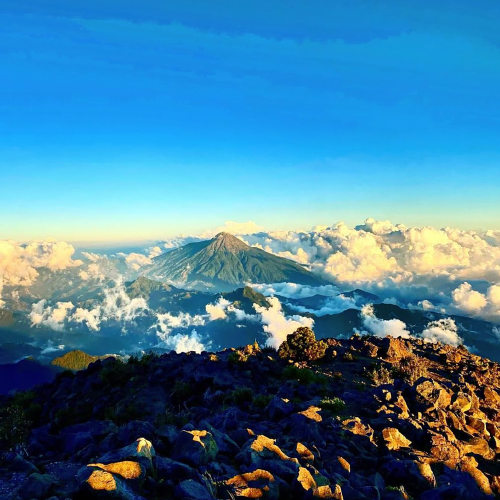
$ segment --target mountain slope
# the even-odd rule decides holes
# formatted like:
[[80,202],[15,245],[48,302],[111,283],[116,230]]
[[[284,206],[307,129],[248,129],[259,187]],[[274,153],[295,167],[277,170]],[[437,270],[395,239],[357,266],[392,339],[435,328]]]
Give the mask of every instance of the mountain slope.
[[315,286],[325,284],[324,280],[316,276],[293,261],[279,257],[249,246],[237,238],[227,233],[220,233],[211,240],[187,244],[180,248],[156,257],[152,266],[146,271],[145,275],[156,280],[187,284],[195,288],[215,288],[221,291],[229,291],[247,283],[266,283],[291,282]]

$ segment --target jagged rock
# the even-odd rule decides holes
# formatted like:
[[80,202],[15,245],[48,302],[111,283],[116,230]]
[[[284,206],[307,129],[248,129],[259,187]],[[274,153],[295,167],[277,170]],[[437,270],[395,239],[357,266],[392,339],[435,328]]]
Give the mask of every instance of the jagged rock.
[[451,394],[441,385],[433,380],[423,380],[415,386],[416,396],[416,401],[426,406],[428,411],[436,409],[447,409],[451,402]]
[[18,495],[21,500],[28,500],[45,498],[48,496],[50,489],[55,485],[55,478],[48,474],[33,473],[28,477],[26,481],[21,487],[18,492]]
[[489,406],[496,407],[497,409],[500,404],[500,396],[497,391],[487,386],[485,387],[484,388],[484,402]]
[[454,444],[450,443],[446,437],[441,434],[431,431],[429,431],[430,439],[430,453],[437,459],[450,466],[450,467],[454,467],[458,462],[460,457],[460,453],[458,449]]
[[351,466],[347,460],[340,456],[338,456],[337,459],[343,469],[349,473],[351,472]]
[[9,471],[14,472],[20,472],[30,474],[34,473],[39,472],[38,468],[32,463],[26,460],[19,455],[16,455],[10,463],[8,467]]
[[386,445],[389,450],[398,450],[401,448],[406,448],[411,445],[411,441],[406,438],[398,429],[394,428],[387,428],[382,431],[382,435]]
[[268,499],[279,499],[279,489],[274,477],[270,472],[262,469],[258,469],[254,471],[237,475],[225,481],[226,483],[233,491],[234,489],[237,496],[249,498],[259,498],[264,497]]
[[135,443],[115,451],[111,451],[100,457],[97,461],[98,463],[107,464],[126,461],[137,461],[143,465],[148,470],[153,470],[152,459],[156,454],[151,442],[143,438],[139,438]]
[[494,495],[488,479],[485,474],[478,469],[478,463],[474,457],[464,457],[460,463],[460,469],[465,472],[471,475],[480,490],[487,495]]
[[187,463],[194,466],[205,465],[214,460],[219,450],[217,445],[211,433],[205,430],[195,430],[191,431],[183,430],[176,441],[172,453],[172,458],[179,461]]
[[205,486],[193,480],[186,480],[179,483],[176,488],[175,491],[176,498],[181,498],[187,500],[209,500],[215,498],[208,490]]
[[410,491],[419,494],[435,486],[436,480],[432,471],[429,465],[420,463],[413,460],[391,460],[382,466],[380,471],[387,484],[391,486],[407,486]]
[[275,444],[276,440],[267,437],[263,435],[258,435],[249,445],[247,449],[251,453],[252,461],[256,463],[263,459],[278,459],[298,463],[297,458],[292,458],[287,455]]
[[271,420],[278,421],[290,415],[293,411],[293,406],[289,400],[285,399],[275,396],[274,395],[269,404],[266,408],[266,413]]
[[412,353],[410,347],[409,349],[407,343],[403,339],[391,337],[387,337],[383,339],[382,344],[380,348],[381,354],[383,358],[392,361],[398,361],[403,358],[410,357]]
[[299,442],[298,444],[297,442],[296,450],[300,457],[306,461],[310,462],[314,462],[314,455],[306,446]]
[[187,465],[169,458],[163,457],[157,455],[154,460],[154,465],[158,478],[164,480],[174,478],[180,479],[181,480],[194,479],[198,478],[199,474],[197,470]]
[[363,424],[359,418],[357,417],[351,419],[347,419],[342,422],[344,429],[356,435],[365,436],[373,443],[373,438],[374,432],[372,428],[368,425]]

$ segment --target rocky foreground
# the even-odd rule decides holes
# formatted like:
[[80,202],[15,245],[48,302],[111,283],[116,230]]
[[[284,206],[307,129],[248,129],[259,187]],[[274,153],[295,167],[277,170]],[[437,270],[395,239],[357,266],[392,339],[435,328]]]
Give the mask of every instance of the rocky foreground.
[[150,355],[124,363],[116,359],[98,360],[85,371],[61,373],[54,383],[2,400],[0,431],[3,451],[0,466],[0,498],[29,500],[34,498],[193,499],[275,498],[296,499],[481,499],[500,494],[500,424],[499,365],[469,353],[465,348],[390,338],[354,337],[349,340],[329,339],[318,357],[314,352],[282,359],[277,352],[253,346],[218,353]]

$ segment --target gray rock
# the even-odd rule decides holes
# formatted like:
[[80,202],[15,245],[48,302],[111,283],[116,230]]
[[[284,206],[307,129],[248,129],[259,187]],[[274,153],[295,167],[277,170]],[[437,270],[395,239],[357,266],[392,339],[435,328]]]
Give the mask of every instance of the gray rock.
[[210,493],[206,487],[197,482],[193,480],[185,480],[180,483],[176,488],[175,492],[176,498],[179,498],[193,500],[209,500],[214,498]]

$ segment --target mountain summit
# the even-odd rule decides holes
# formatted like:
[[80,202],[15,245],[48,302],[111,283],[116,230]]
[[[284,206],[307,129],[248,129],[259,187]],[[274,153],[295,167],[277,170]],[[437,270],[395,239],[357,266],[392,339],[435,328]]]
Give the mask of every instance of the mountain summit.
[[161,281],[168,281],[199,289],[215,289],[219,291],[230,291],[249,283],[267,283],[290,282],[315,286],[325,284],[324,280],[307,270],[296,262],[276,256],[257,248],[251,247],[239,239],[229,233],[221,232],[212,239],[188,244],[180,248],[161,255],[155,258],[151,267],[146,271],[145,275],[150,278]]

